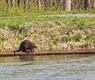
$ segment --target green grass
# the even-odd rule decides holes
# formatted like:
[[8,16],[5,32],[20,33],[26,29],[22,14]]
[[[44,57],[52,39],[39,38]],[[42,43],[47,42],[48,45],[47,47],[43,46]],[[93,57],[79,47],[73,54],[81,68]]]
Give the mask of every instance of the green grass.
[[30,22],[32,23],[35,22],[49,22],[50,23],[58,21],[60,24],[73,23],[74,23],[80,26],[80,29],[82,25],[93,24],[95,24],[95,17],[84,17],[86,18],[80,17],[67,17],[69,18],[61,17],[47,17],[41,16],[43,17],[40,16],[39,18],[39,15],[35,15],[37,16],[29,16],[23,17],[11,18],[13,17],[5,18],[1,18],[0,21],[0,27],[5,27],[6,26],[15,28],[16,26],[16,28],[20,25]]
[[[63,49],[64,45],[64,43],[72,42],[73,46],[74,44],[74,42],[80,42],[89,43],[93,44],[95,41],[94,34],[95,36],[95,17],[60,17],[48,17],[42,15],[51,14],[74,14],[79,13],[77,14],[90,13],[95,13],[95,11],[94,9],[88,10],[82,10],[84,9],[68,11],[63,10],[63,6],[58,8],[57,5],[49,5],[45,10],[45,8],[43,5],[41,9],[38,8],[40,7],[36,4],[33,5],[32,2],[29,9],[27,9],[23,8],[23,5],[21,5],[22,7],[13,6],[9,7],[3,2],[1,3],[0,4],[0,29],[3,29],[3,27],[5,31],[0,34],[0,51],[1,49],[3,50],[8,48],[9,46],[9,49],[17,48],[18,46],[25,37],[26,35],[30,36],[31,40],[35,43],[37,44],[40,49],[54,48],[61,49],[59,48]],[[30,24],[30,27],[28,26],[30,22],[31,24],[32,22],[32,27]],[[8,45],[4,46],[6,42],[6,44]],[[1,17],[5,17],[6,18],[1,18]],[[27,26],[24,25],[27,23]],[[8,27],[8,31],[7,28],[4,27]],[[3,1],[5,0],[0,0]],[[24,26],[19,26],[22,25]],[[69,45],[71,45],[70,43]],[[10,28],[12,29],[9,29]]]
[[89,13],[93,13],[94,15],[95,11],[95,10],[92,9],[90,10],[91,9],[87,10],[79,9],[81,10],[73,10],[69,11],[61,10],[49,10],[44,13],[47,14],[80,14]]

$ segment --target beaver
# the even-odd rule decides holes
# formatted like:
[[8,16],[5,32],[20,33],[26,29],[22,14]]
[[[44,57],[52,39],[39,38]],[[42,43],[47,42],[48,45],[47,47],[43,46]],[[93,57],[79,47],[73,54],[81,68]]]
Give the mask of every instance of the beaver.
[[22,41],[22,43],[20,45],[19,50],[14,51],[14,53],[15,55],[15,52],[19,52],[20,51],[25,52],[29,52],[30,50],[33,54],[34,50],[34,48],[38,48],[37,47],[35,44],[28,40],[26,40]]

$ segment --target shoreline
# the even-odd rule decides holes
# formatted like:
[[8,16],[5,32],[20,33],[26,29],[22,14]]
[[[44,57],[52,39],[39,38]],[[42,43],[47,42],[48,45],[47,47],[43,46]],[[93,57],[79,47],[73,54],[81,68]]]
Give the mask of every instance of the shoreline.
[[[87,19],[83,20],[84,22],[82,22],[81,21],[81,19],[74,18],[72,18],[70,22],[72,22],[74,23],[70,23],[66,21],[67,23],[64,24],[58,21],[50,22],[52,23],[47,22],[45,23],[43,22],[29,23],[18,26],[20,27],[16,29],[14,29],[11,27],[0,28],[0,51],[10,51],[18,49],[19,46],[26,36],[28,36],[30,38],[31,42],[32,42],[38,46],[38,50],[56,50],[54,51],[59,50],[79,50],[83,49],[81,50],[88,49],[95,49],[95,24],[86,24],[88,25],[84,24],[84,23],[85,21]],[[74,22],[78,21],[79,22],[75,23]],[[92,21],[93,21],[92,17],[91,20]],[[74,19],[74,21],[72,20]]]
[[28,53],[22,52],[16,52],[16,53],[15,55],[13,51],[4,51],[0,52],[0,57],[8,57],[21,56],[40,56],[53,55],[65,55],[78,54],[95,54],[95,50],[93,49],[94,50],[90,49],[88,50],[86,49],[84,50],[67,50],[69,51],[65,50],[57,50],[53,51],[55,50],[45,51],[46,50],[40,51],[36,51],[33,53],[32,53],[28,52],[30,53],[26,52]]

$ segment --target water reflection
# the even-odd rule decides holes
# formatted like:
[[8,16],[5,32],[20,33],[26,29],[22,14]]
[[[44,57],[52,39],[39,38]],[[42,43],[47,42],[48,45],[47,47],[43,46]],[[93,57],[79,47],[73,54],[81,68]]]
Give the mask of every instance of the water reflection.
[[10,57],[1,57],[0,60],[0,80],[95,80],[95,75],[94,77],[95,71],[95,55],[89,54],[91,55],[86,54],[81,55],[77,54],[78,55],[73,54],[71,55],[58,55],[42,56],[26,56]]
[[81,58],[87,58],[85,57],[89,58],[90,56],[90,58],[94,56],[93,54],[88,55],[90,54],[74,54],[70,55],[69,54],[65,55],[52,55],[48,56],[50,55],[42,56],[23,56],[9,57],[0,57],[0,63],[4,63],[13,62],[20,62],[31,61],[40,62],[38,63],[42,62],[46,61],[44,62],[49,61],[55,61],[58,60],[56,61],[61,60],[74,60],[72,59],[76,60],[75,59],[77,60]]

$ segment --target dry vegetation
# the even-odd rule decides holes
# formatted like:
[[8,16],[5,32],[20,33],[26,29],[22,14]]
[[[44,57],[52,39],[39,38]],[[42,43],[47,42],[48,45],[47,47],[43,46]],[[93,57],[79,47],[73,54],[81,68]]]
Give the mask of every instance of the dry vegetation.
[[[12,1],[12,3],[10,2],[11,0],[7,0],[9,1],[7,3],[6,0],[0,0],[0,16],[9,16],[9,18],[0,18],[0,51],[11,50],[17,49],[22,40],[28,35],[30,37],[31,41],[37,44],[39,50],[43,50],[44,49],[48,50],[52,49],[57,50],[67,50],[86,49],[94,49],[95,47],[95,36],[94,38],[95,32],[95,18],[85,18],[81,19],[75,18],[71,18],[65,19],[67,18],[51,17],[53,18],[49,17],[37,17],[37,15],[45,14],[49,14],[53,13],[54,14],[58,14],[69,13],[69,12],[73,13],[77,13],[90,12],[95,13],[95,0],[72,0],[71,4],[70,8],[72,10],[68,12],[68,10],[66,13],[65,8],[69,9],[66,6],[70,5],[69,3],[68,5],[64,4],[71,0],[25,0],[25,2],[21,0],[19,0],[17,1],[21,1],[19,3],[15,2],[18,0],[13,0]],[[19,16],[23,18],[10,18],[13,16]],[[86,3],[85,5],[84,1],[88,1],[87,5]],[[68,1],[66,2],[64,3],[64,1]]]
[[88,49],[94,49],[95,47],[95,36],[94,38],[95,32],[95,25],[83,25],[83,26],[79,24],[72,23],[68,24],[69,23],[65,24],[60,24],[62,23],[55,21],[57,22],[49,23],[50,22],[46,23],[37,22],[33,23],[30,23],[19,26],[19,29],[17,30],[13,30],[10,28],[0,28],[0,34],[1,32],[0,37],[1,37],[0,40],[1,41],[0,45],[0,49],[3,51],[8,50],[12,50],[17,49],[22,40],[28,35],[29,36],[31,41],[35,43],[36,43],[36,46],[37,44],[39,50],[71,50]]

